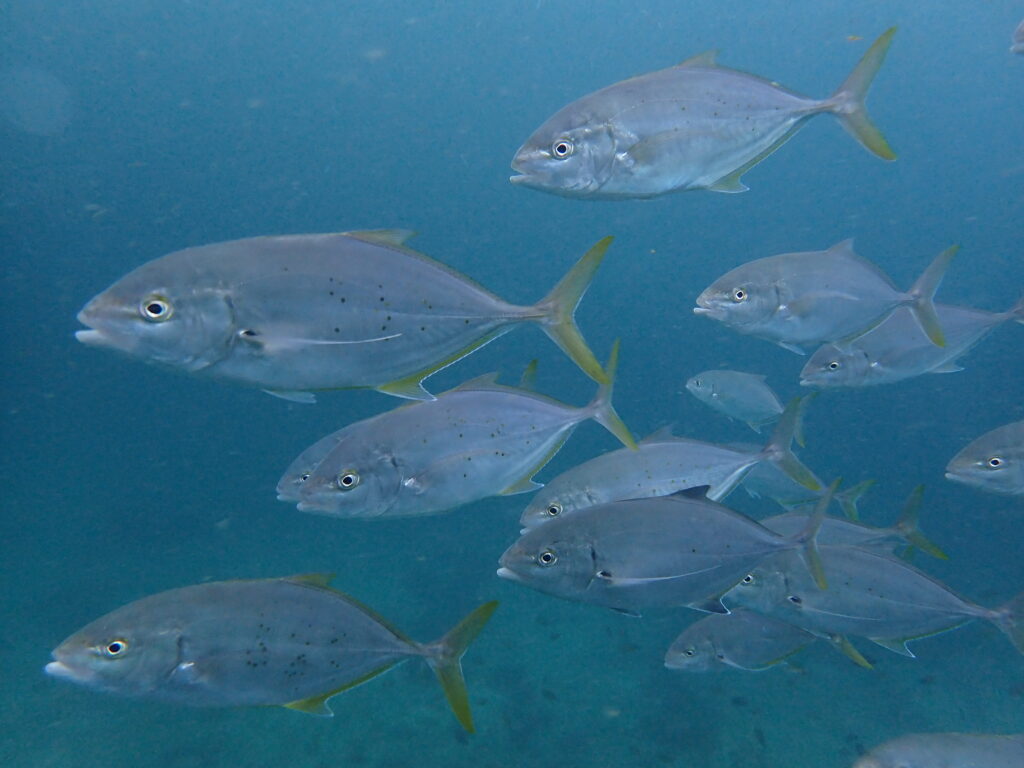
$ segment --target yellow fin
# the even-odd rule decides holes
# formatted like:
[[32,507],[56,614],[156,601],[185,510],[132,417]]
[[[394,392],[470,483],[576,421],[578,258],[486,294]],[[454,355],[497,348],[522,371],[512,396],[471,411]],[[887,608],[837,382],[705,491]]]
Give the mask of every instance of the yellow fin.
[[305,574],[300,574],[284,577],[284,580],[323,588],[330,588],[330,583],[335,578],[335,573],[307,573]]
[[343,233],[348,236],[368,242],[382,245],[395,246],[404,246],[408,240],[416,235],[416,231],[405,229],[379,229],[373,230],[352,231]]
[[282,706],[286,708],[314,715],[328,717],[333,716],[333,712],[327,702],[332,697],[357,686],[381,674],[394,666],[395,662],[391,662],[370,672],[365,675],[334,690],[307,698],[287,703]]
[[718,53],[718,49],[711,49],[686,59],[677,65],[679,67],[703,67],[708,68],[717,66],[716,59]]

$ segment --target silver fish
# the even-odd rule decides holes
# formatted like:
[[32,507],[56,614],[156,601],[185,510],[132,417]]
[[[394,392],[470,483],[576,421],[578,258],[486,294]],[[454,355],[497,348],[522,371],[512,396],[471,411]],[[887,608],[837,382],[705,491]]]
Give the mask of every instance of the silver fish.
[[63,641],[44,670],[52,676],[108,692],[197,706],[235,706],[278,705],[317,715],[332,715],[327,699],[376,676],[410,658],[422,658],[434,669],[457,719],[470,732],[473,728],[460,658],[498,606],[495,601],[480,606],[438,641],[426,645],[413,641],[351,597],[328,587],[330,575],[313,574],[286,578],[211,582],[162,592],[128,604],[92,622]]
[[847,79],[831,97],[822,100],[808,99],[765,79],[715,64],[713,51],[694,57],[679,65],[622,81],[590,94],[563,107],[536,130],[514,155],[512,183],[567,197],[595,199],[647,198],[675,191],[699,189],[733,193],[747,190],[740,176],[781,146],[814,115],[831,112],[864,148],[889,161],[896,156],[869,118],[864,103],[869,87],[883,61],[896,28],[881,34]]
[[1022,20],[1015,29],[1012,38],[1012,43],[1010,49],[1010,53],[1020,54],[1024,54],[1024,20]]
[[799,424],[802,401],[798,399],[791,403],[768,443],[763,448],[753,447],[748,450],[734,450],[724,446],[673,436],[668,428],[660,430],[642,441],[636,450],[618,450],[604,454],[562,473],[539,490],[521,516],[520,522],[525,529],[533,528],[553,518],[572,514],[581,509],[624,499],[664,496],[689,488],[708,485],[707,498],[716,501],[725,498],[752,468],[762,462],[770,463],[795,484],[801,484],[807,494],[814,494],[811,488],[822,489],[820,482],[791,452],[790,445]]
[[872,749],[853,764],[853,768],[1021,768],[1024,764],[1024,734],[1007,735],[963,733],[930,733],[926,734],[908,734],[886,742]]
[[803,346],[845,339],[864,332],[901,306],[908,306],[918,322],[935,345],[943,346],[945,342],[932,299],[957,248],[947,249],[933,261],[908,292],[900,292],[878,267],[854,253],[852,240],[846,240],[825,251],[788,253],[754,260],[729,271],[700,294],[694,313],[718,320],[737,332],[769,340],[799,354],[804,354]]
[[1018,421],[997,428],[977,438],[956,454],[946,467],[946,479],[965,483],[989,492],[1011,495],[1024,495],[1024,421]]
[[790,552],[782,552],[761,562],[725,597],[725,601],[786,621],[813,633],[832,638],[854,635],[866,637],[879,645],[902,655],[914,657],[905,644],[909,641],[954,629],[974,619],[983,619],[991,622],[1007,635],[1020,652],[1024,654],[1024,593],[997,609],[989,609],[962,599],[936,580],[905,562],[876,551],[857,547],[821,545],[819,551],[829,588],[822,590],[807,574],[801,559]]
[[862,335],[846,342],[825,344],[810,357],[800,374],[800,383],[805,386],[822,387],[859,387],[893,383],[928,373],[948,373],[962,370],[958,361],[995,328],[1011,319],[1024,324],[1024,298],[1012,308],[1001,313],[937,304],[935,308],[946,342],[944,347],[937,347],[925,336],[910,310],[904,307],[897,309],[881,323]]
[[617,362],[617,342],[608,364],[608,385],[602,385],[592,403],[582,408],[572,407],[531,391],[497,384],[493,373],[472,380],[429,401],[413,403],[349,426],[299,489],[299,509],[343,517],[390,517],[435,514],[493,495],[522,493],[540,487],[530,479],[554,456],[579,423],[589,418],[598,421],[626,445],[636,447],[631,435],[611,406],[611,382]]
[[749,671],[761,671],[776,665],[816,640],[815,636],[790,624],[740,608],[728,614],[708,614],[684,629],[665,654],[665,666],[671,669],[690,672],[714,671],[728,666]]
[[744,422],[756,432],[760,432],[761,427],[778,419],[783,411],[783,406],[776,394],[765,383],[766,376],[728,370],[708,370],[691,377],[686,383],[685,388],[700,401],[730,418]]
[[[824,493],[824,489],[815,491],[797,482],[770,463],[762,462],[752,467],[741,481],[741,485],[751,498],[770,498],[784,508],[791,511],[815,505]],[[862,495],[874,484],[874,480],[867,480],[834,494],[834,498],[847,518],[854,520],[859,519],[858,503]],[[757,447],[746,443],[728,445],[739,450],[750,450]]]
[[248,385],[291,400],[312,403],[314,390],[369,388],[411,399],[432,399],[420,382],[426,377],[522,323],[537,323],[590,377],[603,382],[603,372],[577,329],[572,315],[612,240],[606,237],[589,250],[548,296],[533,306],[510,305],[456,271],[403,246],[412,233],[401,229],[333,234],[251,238],[176,251],[136,268],[89,302],[77,318],[91,329],[75,333],[84,344],[112,348],[152,363]]
[[668,496],[619,501],[578,510],[572,516],[556,518],[525,532],[501,557],[498,576],[522,583],[533,589],[570,600],[599,605],[634,615],[651,606],[687,606],[704,611],[726,613],[719,597],[737,583],[752,566],[777,552],[797,549],[807,558],[808,568],[822,577],[814,539],[824,513],[823,505],[798,537],[783,538],[747,517],[703,497],[703,489],[692,489]]

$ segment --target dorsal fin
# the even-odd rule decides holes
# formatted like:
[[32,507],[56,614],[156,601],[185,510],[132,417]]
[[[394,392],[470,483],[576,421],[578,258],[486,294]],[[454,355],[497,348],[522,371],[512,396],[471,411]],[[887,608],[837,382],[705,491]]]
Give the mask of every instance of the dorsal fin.
[[677,66],[682,67],[704,67],[708,68],[717,66],[716,59],[718,53],[718,49],[711,49],[691,57],[679,63]]
[[335,578],[335,573],[306,573],[284,577],[284,580],[296,583],[325,588],[330,588],[330,583]]
[[672,434],[673,425],[669,424],[659,428],[642,439],[638,444],[643,444],[651,442],[655,442],[673,439],[676,437]]
[[672,494],[669,496],[684,498],[706,500],[710,487],[709,485],[702,485],[683,489]]
[[532,391],[535,391],[536,378],[538,363],[537,359],[532,359],[523,371],[519,384],[519,388]]
[[364,241],[383,245],[398,246],[404,246],[408,240],[416,235],[416,231],[405,229],[378,229],[374,230],[366,230],[345,232],[344,234]]
[[465,381],[454,387],[452,391],[467,389],[474,389],[486,387],[491,387],[497,385],[499,376],[498,372],[489,372]]

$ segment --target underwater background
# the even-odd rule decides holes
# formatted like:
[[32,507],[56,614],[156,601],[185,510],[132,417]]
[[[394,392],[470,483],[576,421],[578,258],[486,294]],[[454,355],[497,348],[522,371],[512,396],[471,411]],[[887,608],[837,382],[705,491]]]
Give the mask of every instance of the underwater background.
[[[823,249],[847,237],[904,288],[949,244],[961,243],[938,300],[996,311],[1011,307],[1024,287],[1024,58],[1009,54],[1010,34],[1024,12],[1020,2],[563,0],[424,2],[83,0],[74,3],[15,0],[0,5],[0,252],[2,256],[2,554],[4,654],[0,762],[12,766],[512,766],[516,765],[843,768],[870,746],[908,731],[1024,732],[1024,660],[993,627],[979,623],[915,643],[913,660],[858,642],[876,668],[866,672],[819,642],[787,664],[762,673],[680,674],[662,667],[663,652],[696,612],[654,610],[639,619],[542,595],[496,577],[498,555],[516,538],[527,496],[492,498],[437,517],[363,522],[305,515],[274,499],[276,479],[300,450],[330,431],[401,403],[372,391],[326,392],[308,407],[228,384],[177,375],[78,344],[75,315],[88,299],[135,266],[178,248],[256,235],[403,227],[420,232],[411,244],[518,304],[540,299],[587,247],[609,233],[617,238],[576,316],[598,358],[623,339],[615,406],[638,437],[671,423],[678,434],[713,441],[752,441],[747,426],[725,420],[684,392],[686,378],[710,367],[763,373],[784,400],[796,394],[803,358],[691,314],[696,294],[733,265],[780,252]],[[481,601],[499,599],[502,605],[463,661],[478,733],[462,734],[425,664],[411,663],[333,700],[333,720],[278,709],[192,709],[103,695],[44,676],[50,650],[87,621],[146,594],[211,579],[266,577],[317,571],[336,572],[336,583],[419,640],[433,640]],[[900,28],[868,101],[871,114],[900,157],[893,165],[871,157],[828,116],[812,120],[781,150],[747,173],[745,195],[686,192],[653,200],[603,203],[564,199],[509,185],[509,161],[519,144],[557,108],[598,88],[717,47],[721,64],[765,76],[811,97],[830,95],[874,38],[892,24]],[[943,466],[969,439],[1024,416],[1024,328],[1007,323],[970,353],[960,374],[922,376],[893,386],[823,392],[809,407],[803,458],[822,479],[878,480],[861,505],[865,520],[888,525],[915,484],[926,484],[921,526],[952,558],[915,563],[970,599],[994,607],[1024,589],[1022,503],[944,480]],[[591,399],[594,386],[536,329],[522,329],[438,373],[427,384],[434,393],[493,369],[511,383],[537,357],[540,390],[579,405]],[[600,427],[586,422],[539,476],[541,481],[617,445]],[[756,517],[778,507],[737,490],[728,503]]]

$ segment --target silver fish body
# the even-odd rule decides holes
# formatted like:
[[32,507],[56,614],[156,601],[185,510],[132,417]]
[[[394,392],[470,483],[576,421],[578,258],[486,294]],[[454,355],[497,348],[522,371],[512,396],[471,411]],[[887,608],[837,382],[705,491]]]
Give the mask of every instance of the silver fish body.
[[946,342],[944,347],[935,346],[923,332],[910,310],[904,307],[898,308],[881,323],[860,336],[838,344],[824,344],[810,357],[800,374],[801,385],[816,387],[860,387],[893,383],[928,373],[947,373],[962,370],[957,362],[995,328],[1009,320],[1024,322],[1024,298],[1009,311],[1000,313],[938,304],[935,308]]
[[997,428],[975,439],[956,454],[946,467],[946,478],[973,486],[986,491],[1008,495],[1024,495],[1024,421],[1018,421]]
[[872,749],[854,763],[852,768],[1019,768],[1024,765],[1024,734],[929,733],[904,735],[886,742]]
[[700,401],[728,417],[745,423],[759,433],[762,426],[776,420],[783,413],[783,406],[776,394],[764,383],[766,376],[727,370],[709,370],[691,377],[686,383],[686,389]]
[[729,667],[750,671],[761,671],[778,664],[816,640],[815,636],[790,624],[738,607],[728,614],[710,614],[695,621],[678,636],[665,654],[665,666],[671,669],[690,672],[714,671]]
[[[427,646],[408,639],[354,599],[325,586],[330,577],[313,575],[276,579],[212,582],[166,591],[125,605],[82,628],[53,651],[54,660],[45,667],[48,674],[103,691],[196,706],[280,705],[316,714],[332,714],[325,701],[331,696],[368,679],[411,657],[423,658],[438,671],[448,695],[464,699],[465,692],[458,659],[492,613],[496,604],[482,605],[443,639]],[[461,722],[471,730],[468,706],[452,703]]]
[[879,268],[856,253],[850,239],[823,251],[788,253],[754,260],[729,271],[701,293],[694,313],[720,321],[735,331],[765,339],[802,354],[804,346],[845,339],[863,332],[901,306],[911,307],[915,317],[936,345],[944,344],[942,330],[936,319],[932,298],[956,249],[947,249],[935,259],[909,291],[901,293]]
[[541,125],[517,151],[511,166],[520,174],[510,178],[512,183],[567,197],[594,199],[648,198],[674,191],[705,189],[722,192],[744,192],[741,175],[781,146],[812,116],[827,112],[835,114],[860,143],[885,160],[896,157],[867,116],[863,101],[894,35],[894,28],[884,33],[865,55],[856,69],[832,97],[820,101],[802,97],[766,79],[716,65],[713,54],[698,55],[679,65],[616,83],[568,104]]
[[370,388],[418,400],[432,397],[421,386],[422,379],[524,321],[537,323],[598,382],[603,374],[571,318],[610,241],[606,237],[586,254],[548,297],[532,307],[509,304],[457,272],[402,245],[411,232],[386,231],[248,238],[173,252],[136,268],[89,302],[77,318],[91,329],[75,334],[85,344],[112,348],[149,362],[263,389],[279,396],[309,402],[318,389]]

